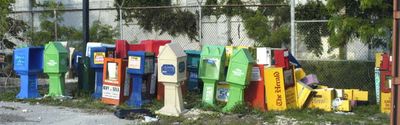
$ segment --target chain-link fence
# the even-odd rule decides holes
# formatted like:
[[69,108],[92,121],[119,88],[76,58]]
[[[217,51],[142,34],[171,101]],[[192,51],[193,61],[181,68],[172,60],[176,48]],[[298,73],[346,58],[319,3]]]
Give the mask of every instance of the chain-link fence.
[[[209,44],[214,45],[253,46],[290,47],[290,28],[289,5],[252,5],[230,6],[189,6],[145,7],[125,7],[121,8],[115,7],[114,2],[102,2],[97,4],[91,3],[90,15],[91,31],[91,40],[95,42],[107,42],[111,43],[116,39],[123,39],[127,40],[131,43],[136,43],[142,40],[149,39],[167,39],[179,43],[185,49],[192,49],[199,50],[201,46]],[[370,93],[374,93],[374,69],[374,52],[388,50],[385,48],[373,49],[358,39],[354,39],[345,46],[344,59],[339,57],[341,53],[338,48],[332,48],[328,41],[330,33],[328,29],[328,20],[297,20],[295,29],[296,47],[296,53],[295,57],[302,62],[305,71],[309,74],[316,74],[321,82],[326,85],[333,87],[344,88],[357,88],[366,90],[370,90]],[[24,39],[16,39],[9,37],[18,45],[28,42],[32,43],[37,42],[48,42],[49,40],[66,41],[75,41],[70,45],[80,48],[82,43],[82,13],[80,4],[64,4],[64,9],[49,9],[37,8],[27,11],[14,6],[14,11],[9,17],[19,20],[23,20],[29,27],[19,34]],[[54,20],[55,16],[59,20]],[[94,25],[97,21],[99,25]],[[42,17],[47,14],[46,18]],[[42,32],[44,30],[49,32]]]
[[[386,51],[389,49],[384,47],[376,48],[372,48],[364,43],[359,39],[354,38],[341,50],[338,48],[332,48],[328,40],[330,33],[328,29],[328,20],[296,20],[296,58],[299,59],[307,73],[316,74],[321,83],[330,87],[340,88],[344,89],[351,88],[355,88],[370,91],[369,98],[370,102],[374,103],[375,85],[374,67],[375,65],[375,53]],[[341,51],[345,51],[343,57],[340,57]],[[389,43],[391,41],[385,41]]]

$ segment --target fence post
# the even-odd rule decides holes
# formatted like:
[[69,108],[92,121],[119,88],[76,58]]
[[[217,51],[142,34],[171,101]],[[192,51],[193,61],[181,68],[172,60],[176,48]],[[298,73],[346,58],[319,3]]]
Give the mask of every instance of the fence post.
[[198,19],[199,17],[198,21],[199,21],[198,25],[199,25],[198,33],[199,39],[198,37],[199,41],[200,49],[202,48],[202,4],[203,0],[197,0],[199,12],[199,15]]
[[123,38],[123,32],[122,19],[122,10],[120,6],[119,9],[119,22],[120,36],[121,41]]
[[124,4],[124,1],[126,0],[123,0],[121,4],[117,4],[119,8],[119,22],[120,36],[121,41],[123,38],[123,32],[122,17],[122,8]]
[[[30,34],[33,38],[34,30],[34,15],[33,8],[34,4],[33,6],[34,3],[33,2],[35,1],[31,0],[29,2],[29,8],[31,16],[30,22],[31,24],[30,23],[31,26],[30,31],[31,29],[31,34]],[[31,41],[28,42],[28,45],[32,44],[34,40],[32,38]]]
[[[55,41],[58,41],[57,32],[57,13],[56,9],[53,10],[54,16],[54,29],[55,33],[54,31],[55,37]],[[58,9],[58,4],[57,7]]]
[[291,27],[290,25],[291,30],[290,28],[291,32],[291,49],[290,49],[292,54],[295,56],[296,56],[296,43],[294,42],[296,42],[295,38],[296,40],[295,31],[295,0],[290,0],[290,13],[291,17],[290,21]]

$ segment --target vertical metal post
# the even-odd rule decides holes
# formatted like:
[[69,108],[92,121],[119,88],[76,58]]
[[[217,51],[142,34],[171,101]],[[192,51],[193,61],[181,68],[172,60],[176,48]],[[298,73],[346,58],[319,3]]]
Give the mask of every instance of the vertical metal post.
[[82,25],[83,31],[83,42],[84,46],[83,44],[84,50],[83,52],[85,55],[86,51],[86,45],[88,41],[89,43],[89,0],[83,0],[83,7],[82,7],[83,9],[82,14],[83,20],[82,24],[84,25]]
[[58,4],[56,9],[55,7],[54,11],[53,9],[54,19],[54,27],[55,33],[54,31],[55,35],[55,41],[58,41],[57,30],[57,14],[56,10],[58,7]]
[[295,28],[295,0],[290,0],[290,17],[291,15],[290,23],[291,27],[290,25],[291,30],[290,28],[291,32],[291,48],[290,50],[293,55],[296,56],[296,43]]
[[120,6],[119,8],[119,22],[120,34],[120,38],[122,41],[123,37],[123,32],[122,19],[122,10]]
[[123,0],[121,4],[118,3],[119,11],[119,22],[120,36],[121,41],[123,38],[123,32],[122,17],[122,8],[124,4],[124,1],[126,0]]
[[199,41],[200,49],[202,48],[202,4],[203,0],[197,0],[198,4],[199,13],[199,17],[198,21],[199,21],[198,25],[199,25],[198,33],[198,37]]
[[393,29],[392,46],[393,44],[392,51],[393,58],[392,63],[392,73],[393,81],[392,79],[391,97],[392,101],[390,114],[390,123],[391,125],[395,125],[399,124],[398,118],[399,119],[399,113],[400,111],[398,107],[400,102],[399,101],[399,86],[400,88],[399,82],[400,60],[399,61],[400,55],[399,56],[400,52],[400,37],[399,33],[400,27],[400,4],[397,0],[393,0]]
[[[29,3],[29,9],[31,12],[31,20],[30,18],[31,24],[31,29],[30,27],[31,32],[31,36],[33,37],[34,31],[34,15],[33,8],[34,4],[33,6],[34,2],[34,0],[30,0]],[[34,41],[33,38],[31,42]],[[29,43],[27,44],[31,44],[33,43]]]

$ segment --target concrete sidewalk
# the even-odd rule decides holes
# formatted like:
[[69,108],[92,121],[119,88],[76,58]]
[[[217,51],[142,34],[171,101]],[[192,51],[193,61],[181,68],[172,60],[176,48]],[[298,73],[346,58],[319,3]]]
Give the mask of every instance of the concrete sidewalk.
[[16,102],[0,102],[0,124],[11,125],[72,125],[118,125],[135,124],[139,124],[139,122],[135,120],[128,120],[120,119],[116,117],[111,113],[107,112],[93,113],[88,113],[81,109],[74,109],[70,108],[62,107],[40,105],[32,105],[24,103]]

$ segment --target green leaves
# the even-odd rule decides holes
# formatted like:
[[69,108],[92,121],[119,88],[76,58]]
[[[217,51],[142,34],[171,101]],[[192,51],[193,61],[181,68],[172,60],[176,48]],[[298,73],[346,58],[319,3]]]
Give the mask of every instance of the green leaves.
[[384,0],[360,0],[361,5],[360,6],[361,9],[363,10],[371,8],[378,7],[378,8],[382,6],[384,4]]
[[[40,18],[40,25],[38,30],[29,31],[28,35],[31,39],[33,45],[42,45],[50,41],[54,41],[56,34],[59,41],[81,41],[82,37],[82,32],[81,30],[71,26],[67,26],[61,25],[63,18],[63,12],[58,11],[55,20],[54,17],[54,13],[49,11],[50,12],[45,12],[41,13]],[[113,43],[118,33],[111,25],[103,24],[99,21],[94,21],[90,28],[90,41],[100,42],[105,43]],[[51,1],[46,1],[43,3],[35,3],[36,7],[42,7],[46,9],[63,9],[64,7],[62,3],[57,3],[53,0]],[[55,24],[57,24],[57,32],[55,32]]]
[[343,48],[349,42],[354,38],[358,38],[364,43],[374,48],[384,46],[390,43],[390,35],[392,12],[392,1],[386,0],[327,0],[327,7],[330,13],[333,15],[330,19],[328,25],[331,33],[328,41],[332,47],[337,48]]
[[[186,9],[162,8],[157,9],[128,9],[124,10],[122,16],[126,23],[134,22],[135,20],[139,24],[142,29],[148,32],[160,32],[160,34],[167,33],[172,36],[182,35],[186,35],[190,38],[188,39],[197,41],[197,15]],[[124,7],[136,7],[157,6],[170,6],[171,0],[125,0]],[[121,3],[123,0],[116,0],[116,2]],[[117,7],[119,5],[114,5]]]
[[[322,45],[321,37],[328,36],[330,32],[327,32],[328,28],[327,24],[324,22],[307,22],[303,23],[296,23],[297,27],[296,26],[297,32],[300,36],[299,36],[305,44],[308,50],[315,54],[316,56],[320,56],[321,55],[323,50]],[[323,3],[319,0],[315,0],[313,1],[308,1],[306,4],[302,5],[297,5],[296,10],[297,15],[296,16],[296,20],[322,20],[330,18],[330,16],[327,9]]]
[[[100,42],[105,43],[114,43],[115,39],[116,41],[115,37],[116,35],[117,37],[118,33],[115,28],[114,30],[111,25],[103,24],[98,20],[96,22],[95,20],[90,28],[90,41]],[[82,34],[80,34],[79,38],[82,38]]]
[[9,25],[7,24],[9,24],[6,17],[7,17],[9,13],[11,10],[10,5],[16,1],[13,0],[0,0],[0,18],[1,16],[0,21],[0,38],[2,38],[4,33],[6,33],[9,29]]
[[271,28],[269,24],[268,25],[268,21],[267,17],[258,12],[252,17],[250,17],[245,20],[244,19],[244,23],[247,33],[248,36],[256,41],[256,46],[264,46],[268,44],[268,38],[271,34],[272,33],[268,30],[265,30]]

